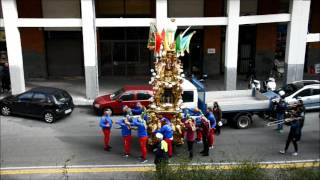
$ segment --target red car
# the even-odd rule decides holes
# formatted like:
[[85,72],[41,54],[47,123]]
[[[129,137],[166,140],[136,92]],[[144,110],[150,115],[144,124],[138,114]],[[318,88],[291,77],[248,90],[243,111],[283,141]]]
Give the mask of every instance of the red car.
[[113,114],[122,114],[123,112],[122,110],[123,106],[127,105],[128,107],[133,108],[139,101],[143,106],[147,107],[150,103],[152,101],[150,101],[153,95],[153,91],[152,86],[142,85],[140,86],[125,86],[112,94],[110,94],[102,96],[96,98],[93,103],[93,107],[96,113],[100,114],[105,110],[109,109],[111,110]]

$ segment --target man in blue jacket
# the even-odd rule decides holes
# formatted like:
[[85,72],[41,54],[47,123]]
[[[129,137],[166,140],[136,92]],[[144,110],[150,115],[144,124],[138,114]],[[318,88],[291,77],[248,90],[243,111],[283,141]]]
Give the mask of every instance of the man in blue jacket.
[[157,132],[161,133],[162,135],[163,133],[163,139],[167,142],[168,146],[168,155],[170,159],[172,156],[172,148],[173,134],[173,130],[171,126],[171,124],[169,120],[170,119],[164,118],[163,119],[162,117],[161,122],[162,127]]
[[139,141],[141,152],[141,158],[142,158],[140,162],[142,163],[146,163],[147,161],[147,145],[148,139],[147,130],[147,126],[145,120],[138,118],[134,118],[136,119],[133,119],[132,125],[137,127],[138,128],[137,130]]
[[144,109],[144,108],[140,102],[137,102],[136,106],[135,107],[131,109],[133,115],[141,115],[143,113]]
[[129,157],[131,149],[131,143],[132,139],[131,130],[130,120],[130,116],[125,117],[125,118],[118,121],[117,122],[118,126],[119,124],[121,128],[121,134],[123,138],[124,150],[123,158],[124,157]]
[[107,111],[109,110],[103,112],[103,116],[101,117],[100,122],[99,124],[102,129],[102,130],[104,134],[104,150],[106,151],[110,151],[112,147],[109,145],[110,139],[110,135],[113,122],[111,118],[111,111]]

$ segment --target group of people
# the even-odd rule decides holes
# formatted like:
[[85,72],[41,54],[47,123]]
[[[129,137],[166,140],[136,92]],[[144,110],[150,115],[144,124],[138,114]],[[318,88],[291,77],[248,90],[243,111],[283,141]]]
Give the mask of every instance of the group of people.
[[[140,162],[144,163],[147,162],[147,146],[148,138],[146,121],[144,119],[132,117],[132,113],[134,110],[139,111],[142,113],[144,109],[142,105],[140,103],[132,110],[126,106],[123,108],[124,114],[125,112],[125,117],[116,122],[120,127],[121,129],[121,133],[123,140],[124,148],[124,152],[123,157],[128,157],[130,156],[132,136],[132,129],[136,129],[137,131],[137,135],[139,139],[139,142],[141,151]],[[111,118],[111,110],[107,110],[105,111],[104,111],[102,116],[100,120],[100,127],[101,127],[104,134],[104,150],[109,151],[110,151],[112,147],[110,145],[110,133],[112,126],[113,122]]]
[[[222,119],[222,112],[217,102],[214,102],[213,108],[208,108],[205,114],[198,108],[190,109],[183,109],[183,115],[182,122],[184,126],[183,131],[186,142],[190,160],[194,157],[193,146],[195,142],[204,144],[201,152],[202,156],[209,156],[209,149],[213,148],[215,144],[215,135],[219,135],[221,133]],[[127,106],[123,107],[124,117],[115,123],[120,127],[123,140],[124,152],[123,157],[129,157],[131,153],[132,129],[137,130],[137,135],[139,139],[141,154],[139,158],[141,163],[147,162],[147,153],[148,135],[147,126],[148,116],[146,112],[146,108],[139,103],[132,109]],[[283,123],[279,123],[277,130],[282,133],[284,123],[290,126],[290,130],[284,150],[279,151],[282,155],[286,153],[291,142],[294,144],[294,156],[298,155],[298,146],[297,141],[299,141],[301,137],[301,130],[304,124],[304,117],[305,111],[302,99],[292,106],[288,107],[282,98],[275,106],[276,117],[279,122],[283,119]],[[154,145],[155,158],[154,162],[160,170],[163,165],[168,163],[168,159],[172,157],[173,153],[173,129],[170,120],[165,117],[160,118],[161,128],[156,130],[153,132],[156,138],[156,141]],[[113,123],[110,110],[105,110],[100,120],[100,126],[104,134],[104,150],[109,151],[111,150],[110,141],[110,134]]]
[[[190,159],[193,159],[193,145],[195,141],[199,142],[203,141],[203,149],[200,153],[204,156],[209,156],[209,149],[214,147],[215,139],[215,134],[220,134],[221,120],[221,110],[218,104],[215,101],[213,108],[208,108],[206,114],[203,114],[200,109],[196,108],[192,109],[185,109],[182,121],[184,125],[184,133],[188,149]],[[147,126],[148,116],[146,112],[146,108],[138,102],[135,107],[131,109],[127,106],[123,106],[124,117],[116,122],[119,126],[123,140],[124,152],[122,157],[129,157],[131,153],[132,129],[137,130],[137,135],[139,139],[140,150],[141,150],[140,162],[143,163],[147,162],[147,149],[148,137]],[[154,146],[155,158],[155,164],[160,163],[167,162],[168,158],[171,158],[173,154],[173,129],[170,120],[165,117],[160,118],[161,128],[156,130],[153,132],[156,138],[156,142]],[[104,134],[104,151],[110,151],[112,147],[110,145],[110,133],[113,122],[111,118],[111,110],[105,110],[100,120],[100,126]]]
[[215,144],[215,135],[219,135],[220,133],[220,127],[222,126],[221,117],[222,117],[221,110],[217,102],[215,102],[213,106],[213,108],[208,108],[206,114],[203,114],[200,109],[197,108],[185,110],[188,112],[184,112],[184,113],[186,117],[184,122],[185,126],[186,138],[188,149],[189,154],[189,158],[192,159],[193,157],[193,146],[194,142],[201,143],[201,141],[203,145],[203,149],[200,153],[204,156],[209,156],[209,149],[213,149],[213,148]]

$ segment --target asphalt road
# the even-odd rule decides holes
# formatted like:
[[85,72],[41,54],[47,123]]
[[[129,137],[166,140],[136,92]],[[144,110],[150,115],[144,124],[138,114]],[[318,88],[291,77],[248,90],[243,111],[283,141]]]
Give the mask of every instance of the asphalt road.
[[[52,124],[48,124],[43,121],[20,117],[8,117],[0,116],[1,128],[1,168],[10,167],[53,166],[88,165],[110,165],[139,164],[137,159],[140,155],[136,132],[133,132],[132,156],[126,159],[121,157],[123,147],[119,129],[113,129],[111,136],[111,144],[113,148],[111,152],[107,152],[103,150],[103,135],[99,127],[99,117],[93,114],[91,108],[76,108],[71,115]],[[293,156],[290,154],[282,155],[277,152],[284,148],[285,142],[288,134],[289,128],[285,126],[285,131],[281,134],[277,132],[272,128],[265,126],[265,121],[256,116],[251,128],[242,130],[235,129],[227,126],[222,129],[221,135],[216,137],[216,147],[210,151],[210,157],[203,157],[197,152],[201,151],[202,144],[195,144],[195,157],[193,162],[215,162],[238,161],[285,161],[315,159],[319,159],[320,151],[319,112],[308,112],[303,130],[301,142],[299,142],[299,156]],[[175,154],[171,161],[178,162],[187,156],[186,146],[175,147]],[[149,152],[148,157],[149,163],[153,164],[153,153]],[[292,144],[289,148],[289,152],[293,151]],[[120,116],[115,116],[113,120],[118,120]]]

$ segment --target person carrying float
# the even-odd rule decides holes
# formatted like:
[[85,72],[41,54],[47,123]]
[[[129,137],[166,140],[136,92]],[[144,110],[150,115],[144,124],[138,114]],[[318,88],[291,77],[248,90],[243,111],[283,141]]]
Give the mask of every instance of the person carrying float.
[[168,155],[170,159],[172,156],[173,149],[172,145],[173,139],[173,130],[171,126],[170,120],[164,117],[160,120],[161,122],[161,127],[160,129],[156,131],[156,133],[158,132],[162,134],[163,134],[164,137],[163,137],[166,142],[167,142],[168,146]]
[[140,162],[142,163],[146,163],[148,161],[147,158],[147,145],[148,139],[147,130],[147,126],[145,120],[144,120],[140,118],[134,118],[132,124],[130,125],[138,127],[137,128],[137,133],[139,140],[140,147],[141,151],[141,158]]
[[118,126],[119,124],[121,128],[121,134],[123,138],[124,152],[123,157],[129,157],[131,149],[131,140],[132,142],[131,127],[130,120],[131,120],[130,116],[126,116],[126,117],[118,121],[117,122]]

